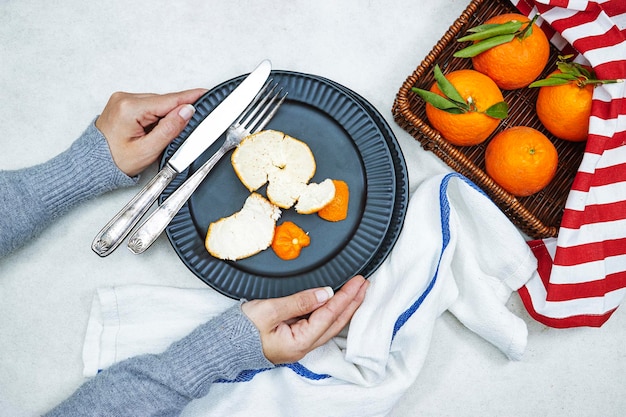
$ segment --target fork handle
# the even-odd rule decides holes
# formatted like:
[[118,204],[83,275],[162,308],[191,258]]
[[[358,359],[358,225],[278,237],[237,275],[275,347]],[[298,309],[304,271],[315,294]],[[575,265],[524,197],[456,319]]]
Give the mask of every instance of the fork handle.
[[165,229],[181,208],[228,149],[223,145],[212,157],[203,164],[201,168],[192,175],[154,211],[147,219],[131,236],[128,243],[129,250],[135,254],[140,254],[148,249]]
[[114,251],[155,201],[161,193],[178,173],[167,164],[153,179],[145,186],[110,220],[96,236],[92,243],[92,250],[101,257],[105,257]]

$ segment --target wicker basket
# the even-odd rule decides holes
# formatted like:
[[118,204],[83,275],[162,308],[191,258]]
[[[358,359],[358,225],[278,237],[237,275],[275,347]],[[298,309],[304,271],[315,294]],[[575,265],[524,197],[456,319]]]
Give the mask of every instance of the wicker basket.
[[[544,128],[536,115],[534,107],[538,92],[538,88],[527,88],[503,92],[504,98],[509,105],[509,115],[483,144],[469,147],[457,147],[447,141],[429,125],[426,117],[424,101],[411,91],[412,86],[428,90],[434,81],[433,72],[434,65],[438,64],[444,73],[463,68],[471,68],[471,60],[453,57],[454,53],[467,44],[456,42],[457,37],[463,36],[468,29],[483,23],[494,15],[518,11],[508,0],[474,0],[448,30],[413,73],[405,81],[397,94],[392,110],[395,121],[421,143],[423,148],[433,152],[453,169],[467,177],[484,190],[513,223],[529,236],[536,239],[556,236],[567,197],[584,152],[585,143],[573,143],[556,138]],[[512,126],[529,126],[537,129],[546,135],[556,147],[559,155],[559,164],[555,178],[545,189],[529,197],[517,198],[498,186],[484,171],[484,154],[486,145],[493,136],[504,129]],[[544,78],[554,69],[559,51],[552,46],[549,62],[540,78]]]

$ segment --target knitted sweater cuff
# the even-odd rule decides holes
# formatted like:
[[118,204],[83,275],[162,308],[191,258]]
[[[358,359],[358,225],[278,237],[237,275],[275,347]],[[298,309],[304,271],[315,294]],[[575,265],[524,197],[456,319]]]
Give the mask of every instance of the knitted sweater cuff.
[[271,369],[275,366],[264,356],[259,331],[255,326],[241,310],[241,303],[227,310],[221,315],[200,326],[182,340],[171,345],[165,353],[172,366],[172,372],[176,375],[191,397],[199,398],[207,394],[212,383],[221,380],[233,380],[244,371]]
[[138,178],[130,178],[117,167],[112,158],[108,144],[102,133],[95,127],[95,118],[81,136],[73,143],[69,149],[47,162],[29,170],[29,174],[26,180],[28,186],[32,187],[33,193],[39,196],[50,218],[56,217],[64,213],[76,204],[117,188],[136,184]]

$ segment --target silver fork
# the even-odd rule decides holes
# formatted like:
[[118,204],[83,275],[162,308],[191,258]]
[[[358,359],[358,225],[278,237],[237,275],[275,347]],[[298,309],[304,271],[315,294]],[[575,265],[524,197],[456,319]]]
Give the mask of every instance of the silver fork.
[[277,85],[270,80],[236,121],[227,130],[225,142],[214,155],[210,158],[155,210],[148,218],[129,238],[128,247],[134,254],[141,254],[150,247],[171,221],[216,164],[228,151],[234,148],[246,137],[263,129],[272,118],[285,99],[287,94],[282,94],[282,88],[275,92]]

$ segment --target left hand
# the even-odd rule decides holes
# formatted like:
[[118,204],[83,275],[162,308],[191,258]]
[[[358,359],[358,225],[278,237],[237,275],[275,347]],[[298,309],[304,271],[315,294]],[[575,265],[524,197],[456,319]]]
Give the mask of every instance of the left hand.
[[200,98],[207,90],[203,89],[193,89],[175,93],[163,94],[136,94],[121,92],[117,92],[113,94],[95,124],[105,137],[108,143],[114,161],[120,170],[132,177],[140,173],[151,164],[156,161],[167,145],[184,129],[194,112],[192,104]]
[[301,359],[310,351],[324,344],[341,331],[347,324],[364,299],[369,282],[361,276],[355,276],[346,283],[336,294],[332,295],[332,288],[321,288],[306,290],[286,297],[251,301],[242,304],[242,310],[259,330],[264,354],[268,360],[275,364],[286,363],[291,363]]

